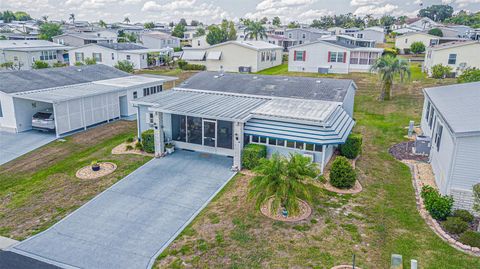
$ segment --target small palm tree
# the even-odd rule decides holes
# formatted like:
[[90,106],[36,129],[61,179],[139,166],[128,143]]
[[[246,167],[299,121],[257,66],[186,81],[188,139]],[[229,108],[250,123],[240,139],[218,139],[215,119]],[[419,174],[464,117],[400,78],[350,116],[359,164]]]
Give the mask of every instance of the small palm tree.
[[107,28],[107,25],[105,21],[101,20],[100,20],[98,24],[99,24],[99,26],[103,28]]
[[246,26],[245,30],[244,28],[245,39],[253,39],[258,40],[259,38],[262,39],[267,37],[266,30],[265,28],[260,21],[247,21]]
[[75,23],[75,14],[71,13],[69,16],[69,21],[72,21],[70,22]]
[[123,21],[124,23],[129,24],[130,23],[130,19],[127,17],[125,17]]
[[392,93],[393,84],[395,76],[399,75],[401,82],[404,82],[406,75],[409,79],[411,74],[409,65],[407,61],[398,59],[398,58],[390,55],[386,55],[376,60],[376,61],[372,66],[370,70],[372,72],[378,72],[379,75],[382,82],[382,90],[380,100],[390,100]]
[[272,215],[277,213],[279,208],[284,208],[293,215],[298,214],[300,209],[298,199],[300,196],[310,201],[310,192],[304,180],[318,176],[318,170],[315,164],[312,164],[309,159],[298,154],[292,154],[288,160],[275,153],[270,159],[263,159],[255,169],[256,175],[250,183],[249,197],[255,199],[255,204],[258,209],[273,196],[273,200],[270,208]]

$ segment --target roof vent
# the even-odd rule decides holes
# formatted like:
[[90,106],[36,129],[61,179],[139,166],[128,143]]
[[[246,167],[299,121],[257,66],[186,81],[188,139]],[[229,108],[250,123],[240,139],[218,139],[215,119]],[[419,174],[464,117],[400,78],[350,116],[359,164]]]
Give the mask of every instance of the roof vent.
[[285,81],[286,81],[290,80],[287,78],[282,79]]
[[253,76],[252,79],[257,79],[258,77],[257,76]]
[[79,68],[78,67],[77,71],[80,72],[83,70]]
[[218,75],[214,75],[214,78],[219,78],[219,76]]
[[318,84],[322,82],[321,80],[316,80],[317,85]]

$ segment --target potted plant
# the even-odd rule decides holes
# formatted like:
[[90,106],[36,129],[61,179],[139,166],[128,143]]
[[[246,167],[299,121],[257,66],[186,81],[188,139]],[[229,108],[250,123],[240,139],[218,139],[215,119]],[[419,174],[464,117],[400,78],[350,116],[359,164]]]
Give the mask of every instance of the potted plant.
[[100,170],[100,166],[98,162],[99,161],[94,160],[96,161],[92,161],[91,166],[92,170],[94,171],[98,171]]
[[166,151],[168,154],[172,154],[174,151],[174,145],[171,143],[166,143],[165,147]]

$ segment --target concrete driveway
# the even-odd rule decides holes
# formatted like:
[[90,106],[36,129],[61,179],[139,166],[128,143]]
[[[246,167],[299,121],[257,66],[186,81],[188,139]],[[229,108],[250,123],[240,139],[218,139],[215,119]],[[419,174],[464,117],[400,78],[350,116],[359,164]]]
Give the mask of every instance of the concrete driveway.
[[29,131],[18,133],[12,133],[0,131],[0,165],[1,165],[10,161],[33,150],[42,146],[56,139],[55,134],[37,131],[31,130],[33,131]]
[[49,229],[10,248],[11,251],[64,267],[95,268],[150,268],[156,258],[193,219],[235,174],[230,169],[233,161],[227,157],[184,151],[179,151],[165,158],[152,160],[113,186],[96,197]]

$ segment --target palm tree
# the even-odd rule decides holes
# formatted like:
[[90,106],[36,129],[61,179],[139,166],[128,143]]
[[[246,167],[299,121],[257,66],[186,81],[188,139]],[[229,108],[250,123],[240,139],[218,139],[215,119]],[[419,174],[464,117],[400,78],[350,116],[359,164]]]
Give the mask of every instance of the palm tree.
[[294,215],[299,213],[299,205],[298,198],[302,197],[310,201],[310,192],[304,179],[315,178],[318,174],[318,170],[315,164],[311,163],[309,159],[298,154],[292,154],[288,160],[275,153],[270,159],[265,159],[261,160],[259,165],[254,170],[257,174],[250,183],[249,198],[255,199],[255,204],[258,209],[273,196],[273,200],[270,208],[272,215],[277,213],[279,208],[285,208],[290,214]]
[[382,86],[382,90],[380,100],[390,100],[392,92],[393,82],[396,75],[400,75],[399,76],[402,83],[407,75],[409,79],[411,74],[409,65],[407,61],[398,59],[398,58],[390,55],[386,55],[376,60],[369,71],[374,72],[378,72],[383,85]]
[[107,23],[105,21],[101,20],[99,20],[99,23],[98,23],[101,28],[107,28]]
[[42,15],[42,19],[44,22],[48,22],[48,16],[44,15],[43,17]]
[[267,37],[266,30],[265,28],[260,21],[252,21],[248,20],[246,24],[246,28],[244,30],[245,36],[245,40],[248,39],[253,39],[258,40],[259,38],[262,39]]
[[124,23],[129,24],[130,23],[130,19],[127,17],[125,17],[123,21]]
[[71,13],[69,16],[69,21],[72,21],[70,22],[75,23],[75,14]]

